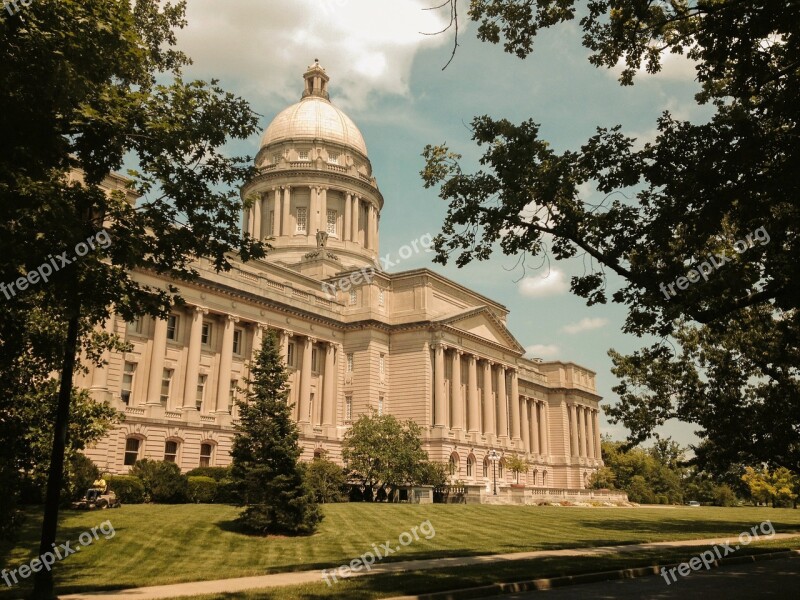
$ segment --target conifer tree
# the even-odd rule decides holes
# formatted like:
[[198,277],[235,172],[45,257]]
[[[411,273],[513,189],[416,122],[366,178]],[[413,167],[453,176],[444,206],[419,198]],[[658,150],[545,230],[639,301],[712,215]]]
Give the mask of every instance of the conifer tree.
[[232,448],[233,476],[238,483],[242,492],[245,508],[238,520],[249,531],[261,534],[309,534],[314,531],[322,518],[317,504],[305,483],[301,466],[298,462],[301,453],[298,429],[292,418],[286,383],[288,376],[278,350],[278,342],[273,331],[264,336],[263,344],[253,366],[246,401],[239,401],[240,423]]

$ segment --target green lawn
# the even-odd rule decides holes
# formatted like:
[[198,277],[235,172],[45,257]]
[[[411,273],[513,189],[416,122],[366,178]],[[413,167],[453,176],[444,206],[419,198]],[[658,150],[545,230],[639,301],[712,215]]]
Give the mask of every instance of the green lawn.
[[[373,543],[396,542],[400,534],[428,519],[437,533],[430,541],[421,537],[385,560],[399,560],[655,541],[736,535],[769,518],[778,532],[800,531],[800,510],[760,508],[582,508],[443,505],[375,505],[355,503],[324,506],[325,519],[317,535],[303,538],[257,538],[239,534],[233,524],[238,508],[221,505],[126,505],[122,509],[97,512],[64,512],[59,530],[59,540],[77,540],[79,534],[110,518],[116,533],[112,539],[100,539],[56,565],[56,578],[60,591],[95,590],[256,575],[274,572],[338,566],[370,550]],[[32,511],[17,545],[0,544],[0,565],[13,568],[34,557],[40,522],[37,511]],[[3,588],[0,598],[19,597],[20,587]]]

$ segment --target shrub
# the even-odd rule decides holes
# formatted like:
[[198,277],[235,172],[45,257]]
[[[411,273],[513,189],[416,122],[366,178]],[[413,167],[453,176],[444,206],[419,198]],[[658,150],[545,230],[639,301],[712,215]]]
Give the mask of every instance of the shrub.
[[195,477],[199,476],[211,478],[218,482],[231,479],[231,467],[214,467],[209,466],[205,467],[198,467],[193,469],[186,473],[186,477]]
[[190,502],[197,503],[213,503],[217,492],[218,484],[216,480],[211,477],[203,476],[187,476],[188,486],[188,498]]
[[344,471],[340,466],[329,460],[322,458],[316,458],[305,465],[304,477],[317,502],[324,503],[332,503],[343,502],[347,500],[347,483]]
[[80,499],[92,485],[100,476],[99,470],[93,462],[88,457],[80,453],[76,453],[70,460],[70,465],[69,490],[71,499]]
[[179,503],[186,502],[188,493],[188,483],[186,478],[180,473],[180,469],[177,464],[170,462],[141,459],[136,462],[130,472],[131,475],[139,477],[144,485],[147,500],[156,503]]
[[145,501],[145,488],[143,483],[138,477],[127,475],[112,475],[105,478],[109,489],[115,492],[121,502],[129,504],[137,504]]
[[219,480],[216,495],[215,502],[221,504],[231,504],[242,505],[242,496],[240,492],[240,486],[235,482],[229,479]]

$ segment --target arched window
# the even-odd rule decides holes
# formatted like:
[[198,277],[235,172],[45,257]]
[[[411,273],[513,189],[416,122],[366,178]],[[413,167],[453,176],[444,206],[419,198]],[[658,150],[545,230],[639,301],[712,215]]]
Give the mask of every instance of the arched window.
[[142,439],[135,437],[128,437],[126,441],[124,461],[124,465],[132,467],[139,458],[139,453]]
[[314,450],[313,457],[315,459],[320,459],[324,458],[325,452],[325,450],[321,448],[317,448]]
[[542,486],[545,487],[547,486],[547,471],[543,471],[542,476]]
[[451,453],[449,460],[449,474],[452,476],[456,476],[458,473],[458,466],[459,458],[456,453]]
[[212,466],[213,464],[214,444],[210,443],[202,443],[200,447],[200,455],[199,466],[204,467]]
[[467,477],[474,477],[475,465],[475,457],[472,455],[470,455],[467,460],[466,473]]
[[536,485],[537,483],[538,475],[538,471],[535,469],[533,469],[532,474],[532,485]]
[[501,459],[498,463],[498,479],[503,479],[504,475],[505,464],[505,460]]
[[178,447],[178,442],[173,440],[169,440],[165,442],[164,459],[165,462],[173,462],[173,463],[177,461]]
[[483,463],[483,470],[482,468],[483,473],[483,477],[486,478],[489,476],[489,460],[488,458],[484,458]]

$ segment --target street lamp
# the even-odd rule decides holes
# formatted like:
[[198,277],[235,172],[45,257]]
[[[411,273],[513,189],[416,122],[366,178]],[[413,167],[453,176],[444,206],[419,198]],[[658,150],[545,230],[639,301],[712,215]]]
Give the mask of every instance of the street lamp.
[[493,486],[494,490],[493,495],[497,495],[496,474],[496,467],[497,463],[500,459],[499,455],[493,448],[488,454],[488,458],[492,461],[493,469],[492,468],[493,474]]

